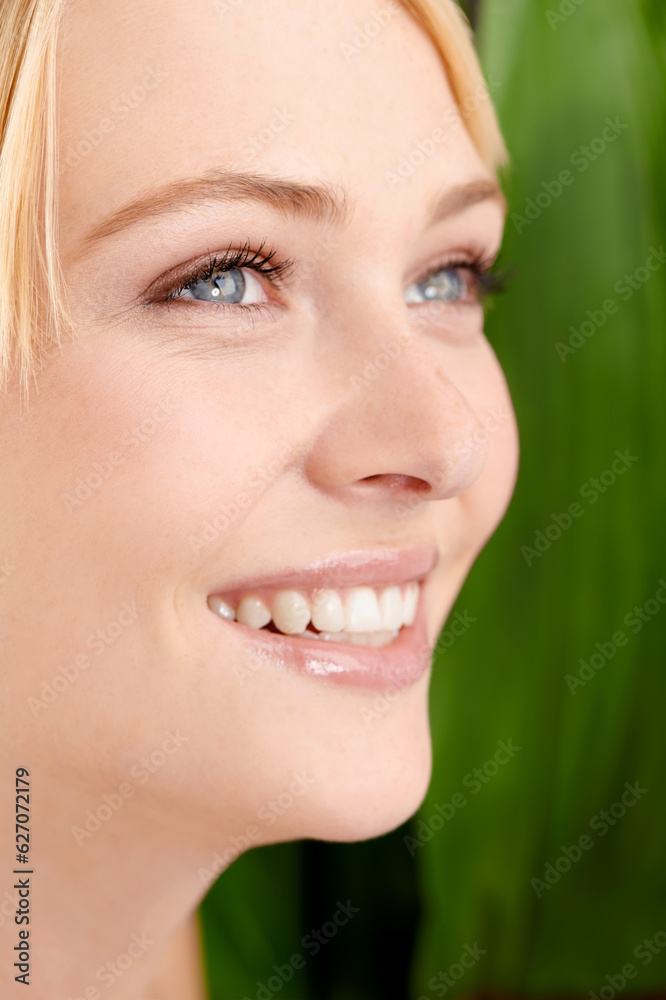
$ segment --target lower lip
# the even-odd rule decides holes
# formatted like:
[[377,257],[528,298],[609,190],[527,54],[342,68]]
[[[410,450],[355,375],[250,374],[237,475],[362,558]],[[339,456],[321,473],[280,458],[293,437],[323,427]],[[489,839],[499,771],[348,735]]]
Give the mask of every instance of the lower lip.
[[415,622],[410,626],[403,626],[395,640],[382,648],[357,646],[324,640],[287,636],[248,627],[240,623],[219,620],[223,627],[235,628],[246,642],[252,646],[252,669],[276,664],[309,676],[326,679],[335,683],[378,690],[389,688],[402,689],[414,683],[427,672],[431,662],[432,648],[427,639],[425,584],[421,583]]

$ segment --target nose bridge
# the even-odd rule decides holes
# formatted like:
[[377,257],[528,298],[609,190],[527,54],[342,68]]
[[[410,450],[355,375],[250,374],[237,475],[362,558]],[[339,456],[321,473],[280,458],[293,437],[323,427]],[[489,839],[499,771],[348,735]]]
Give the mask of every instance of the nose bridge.
[[[387,476],[420,481],[419,492],[432,499],[441,499],[463,493],[478,476],[484,466],[488,450],[487,437],[473,409],[428,346],[423,334],[403,310],[398,314],[395,310],[378,331],[369,336],[354,336],[348,328],[345,347],[335,354],[335,404],[318,442],[320,463],[327,462],[328,476],[340,485],[378,476]],[[377,330],[377,314],[372,319]]]

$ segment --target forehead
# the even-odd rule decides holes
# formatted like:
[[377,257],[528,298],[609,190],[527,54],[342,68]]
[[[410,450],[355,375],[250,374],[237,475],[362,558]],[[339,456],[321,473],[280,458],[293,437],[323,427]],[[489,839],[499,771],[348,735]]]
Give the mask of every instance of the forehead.
[[[438,53],[429,38],[395,0],[186,0],[113,0],[76,0],[67,10],[62,26],[58,53],[61,222],[66,233],[96,220],[147,189],[216,169],[272,171],[304,180],[324,179],[369,193],[385,210],[420,190],[429,176],[456,184],[485,172],[459,118]],[[386,175],[438,128],[450,133],[447,143],[437,144],[416,185],[403,185],[396,197],[384,180]]]

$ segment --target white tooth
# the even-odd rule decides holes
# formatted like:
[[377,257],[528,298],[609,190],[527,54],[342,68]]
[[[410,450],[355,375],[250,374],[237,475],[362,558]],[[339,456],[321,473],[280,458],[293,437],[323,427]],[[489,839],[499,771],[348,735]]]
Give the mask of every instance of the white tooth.
[[412,625],[415,619],[419,595],[419,584],[415,582],[411,582],[406,586],[403,601],[403,621],[405,625]]
[[399,634],[399,629],[391,630],[386,630],[364,633],[358,633],[350,634],[344,631],[336,632],[320,632],[316,633],[306,629],[301,637],[315,638],[321,640],[339,642],[357,645],[368,645],[374,647],[379,647],[387,645],[396,639]]
[[373,639],[372,646],[378,647],[386,645],[394,640],[397,632],[393,630],[381,630],[381,631],[372,633]]
[[337,591],[330,589],[314,590],[312,602],[312,624],[321,631],[334,632],[343,630],[345,626],[345,616],[341,598]]
[[393,633],[389,630],[382,630],[378,631],[359,632],[350,634],[348,639],[349,643],[353,645],[373,647],[378,647],[386,645],[393,640]]
[[265,603],[259,597],[248,595],[241,600],[236,610],[236,620],[241,623],[256,629],[260,629],[271,621],[271,614]]
[[211,595],[207,602],[210,609],[221,617],[227,620],[233,621],[235,617],[235,613],[233,609],[219,597],[215,595]]
[[296,591],[285,590],[277,593],[273,605],[272,616],[275,626],[282,632],[286,634],[301,634],[310,622],[310,605],[303,595]]
[[382,591],[379,598],[379,606],[382,618],[382,625],[383,629],[390,630],[399,629],[403,624],[403,601],[401,591],[399,586],[391,586]]
[[347,632],[343,631],[339,631],[337,632],[322,632],[318,633],[318,638],[328,641],[339,642],[345,643],[349,642],[349,636]]
[[354,633],[380,630],[382,626],[381,616],[375,591],[371,587],[365,586],[351,588],[345,602],[345,631]]

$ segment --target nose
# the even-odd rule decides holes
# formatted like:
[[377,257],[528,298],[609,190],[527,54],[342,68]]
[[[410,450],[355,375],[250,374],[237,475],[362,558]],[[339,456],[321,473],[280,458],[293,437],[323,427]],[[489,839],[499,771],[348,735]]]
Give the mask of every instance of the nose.
[[[307,471],[310,479],[322,489],[334,494],[354,492],[367,499],[391,496],[403,502],[406,494],[417,494],[423,501],[449,498],[465,492],[481,473],[488,455],[487,437],[473,409],[442,367],[420,331],[404,318],[404,309],[381,325],[381,336],[355,338],[356,346],[350,351],[350,329],[334,354],[329,353],[326,366],[326,392],[333,388],[334,402],[309,457]],[[377,330],[377,315],[372,317]]]

